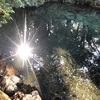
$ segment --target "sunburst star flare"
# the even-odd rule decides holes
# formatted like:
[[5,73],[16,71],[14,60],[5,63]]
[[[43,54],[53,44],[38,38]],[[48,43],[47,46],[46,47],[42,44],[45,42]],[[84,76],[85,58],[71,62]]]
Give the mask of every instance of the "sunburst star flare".
[[21,44],[19,47],[18,45],[18,49],[17,53],[21,59],[22,58],[23,60],[27,59],[27,58],[32,56],[32,49],[26,44],[25,43]]

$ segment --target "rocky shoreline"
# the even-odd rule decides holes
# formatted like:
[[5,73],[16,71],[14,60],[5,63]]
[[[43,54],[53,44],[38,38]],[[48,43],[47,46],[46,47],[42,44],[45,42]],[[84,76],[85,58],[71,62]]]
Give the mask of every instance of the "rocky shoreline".
[[25,84],[24,83],[22,78],[18,71],[12,66],[11,65],[7,65],[5,60],[1,59],[0,60],[0,100],[42,100],[42,99],[38,90],[35,86],[31,86],[29,83],[29,85]]

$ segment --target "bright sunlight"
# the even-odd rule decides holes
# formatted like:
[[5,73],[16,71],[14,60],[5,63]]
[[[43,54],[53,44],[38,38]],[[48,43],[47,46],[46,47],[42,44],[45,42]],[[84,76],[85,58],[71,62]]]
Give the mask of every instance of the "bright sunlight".
[[21,44],[18,48],[18,52],[17,52],[21,59],[22,58],[24,60],[31,56],[32,55],[31,50],[31,49],[28,45],[23,43],[24,44]]

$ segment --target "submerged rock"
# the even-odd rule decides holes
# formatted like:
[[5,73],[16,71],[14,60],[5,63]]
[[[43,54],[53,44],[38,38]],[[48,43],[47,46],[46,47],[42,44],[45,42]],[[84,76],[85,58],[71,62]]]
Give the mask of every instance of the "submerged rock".
[[[57,70],[63,81],[61,82],[65,83],[61,86],[64,87],[63,89],[63,94],[60,93],[62,93],[60,89],[59,90],[59,95],[60,95],[64,98],[65,95],[67,99],[70,100],[100,100],[100,91],[93,83],[87,74],[88,73],[81,72],[78,70],[76,70],[80,67],[78,65],[74,60],[73,58],[73,62],[70,54],[70,57],[67,52],[64,50],[60,48],[58,48],[55,50],[55,54],[58,55],[58,59],[59,57],[58,61],[62,58],[60,58],[62,55],[64,60],[65,58],[65,62],[64,65],[62,65],[58,63],[56,64],[57,68]],[[71,61],[69,60],[71,57]],[[64,90],[66,88],[68,89]],[[67,77],[66,75],[67,73]],[[67,92],[68,90],[68,94]]]
[[19,76],[19,72],[12,66],[8,64],[7,63],[5,59],[4,60],[2,56],[0,56],[0,76],[10,75],[14,75],[13,74],[17,76]]
[[6,68],[6,75],[14,75],[19,76],[20,75],[18,71],[12,66],[11,65],[7,65]]

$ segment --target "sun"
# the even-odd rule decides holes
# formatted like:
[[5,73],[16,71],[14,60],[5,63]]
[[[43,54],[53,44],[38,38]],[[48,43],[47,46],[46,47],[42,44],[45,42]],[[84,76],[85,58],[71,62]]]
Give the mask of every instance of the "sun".
[[28,59],[27,58],[32,56],[32,49],[26,44],[25,43],[21,44],[19,47],[18,45],[18,49],[17,53],[21,59],[26,60],[24,59]]

